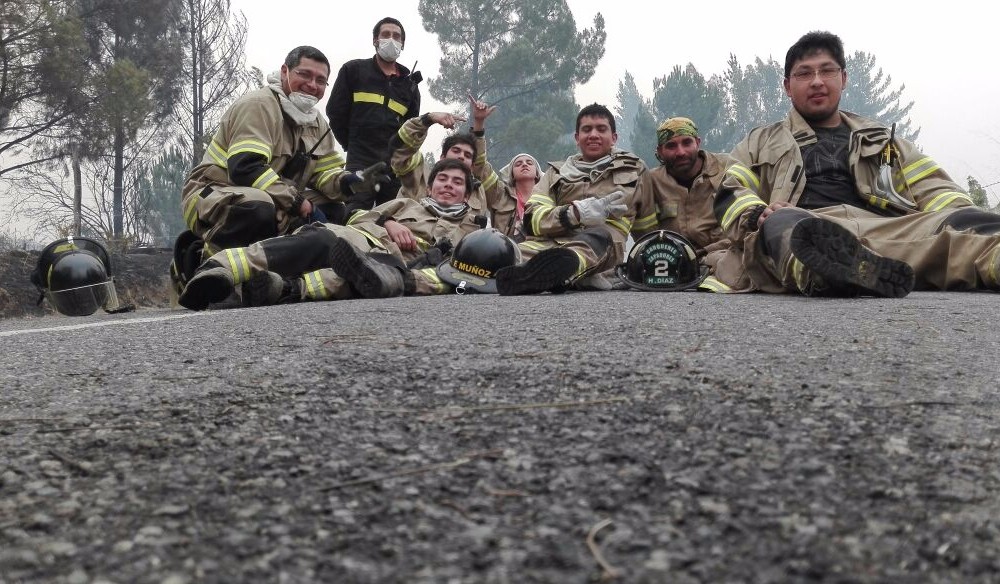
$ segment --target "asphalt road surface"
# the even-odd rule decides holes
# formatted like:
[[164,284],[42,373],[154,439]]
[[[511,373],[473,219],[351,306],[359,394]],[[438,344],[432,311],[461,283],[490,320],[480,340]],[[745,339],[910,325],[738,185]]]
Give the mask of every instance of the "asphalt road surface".
[[64,583],[325,582],[573,583],[590,582],[1000,582],[1000,460],[998,295],[917,292],[902,300],[824,300],[786,296],[608,292],[523,297],[463,296],[348,301],[197,312],[159,310],[81,318],[51,317],[0,322],[0,582]]

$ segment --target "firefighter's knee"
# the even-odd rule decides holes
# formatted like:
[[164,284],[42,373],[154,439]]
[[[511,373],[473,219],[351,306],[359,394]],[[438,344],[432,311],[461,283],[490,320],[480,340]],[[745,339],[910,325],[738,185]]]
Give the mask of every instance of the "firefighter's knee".
[[276,236],[278,227],[273,204],[261,201],[245,201],[232,205],[229,209],[223,223],[212,236],[211,243],[217,249],[244,247],[261,240]]
[[974,233],[988,235],[1000,233],[1000,215],[974,207],[967,207],[950,212],[938,228],[937,232],[950,228],[959,231],[970,230]]
[[597,257],[603,257],[613,245],[610,235],[603,231],[595,229],[587,229],[580,232],[573,237],[574,240],[581,241],[589,246]]

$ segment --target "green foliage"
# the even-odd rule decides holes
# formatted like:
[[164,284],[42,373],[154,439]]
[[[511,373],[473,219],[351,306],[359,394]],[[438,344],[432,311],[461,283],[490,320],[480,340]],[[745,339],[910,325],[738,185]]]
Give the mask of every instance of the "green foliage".
[[[651,113],[658,121],[675,116],[685,116],[694,120],[701,134],[703,149],[714,151],[728,152],[754,128],[781,120],[786,116],[790,105],[783,87],[783,66],[773,59],[756,58],[752,64],[742,66],[734,55],[730,55],[725,72],[708,80],[690,63],[683,68],[677,64],[668,75],[655,79]],[[848,58],[848,84],[842,96],[841,108],[879,121],[887,125],[897,123],[896,134],[914,141],[919,132],[906,117],[913,106],[913,101],[901,107],[901,97],[906,85],[893,90],[891,77],[875,66],[875,57],[860,51]],[[619,101],[623,97],[622,89],[635,84],[627,73],[619,89]]]
[[656,155],[657,140],[656,131],[659,123],[653,115],[653,104],[643,99],[635,115],[633,131],[630,140],[632,146],[631,151],[642,159],[648,167],[653,168],[659,165]]
[[718,78],[708,80],[690,63],[682,69],[680,65],[676,65],[669,75],[654,80],[653,112],[656,116],[658,123],[668,118],[681,116],[689,118],[694,121],[701,135],[703,149],[723,148],[720,145],[726,111],[725,107],[726,103],[725,89]]
[[26,171],[35,165],[52,159],[54,154],[38,147],[41,138],[58,130],[79,100],[64,95],[54,96],[52,91],[57,78],[60,87],[73,87],[80,84],[86,72],[85,46],[82,41],[82,26],[78,20],[67,14],[65,3],[55,0],[0,0],[0,160],[7,162],[17,159],[16,163],[0,167],[0,177],[19,170]]
[[187,229],[180,211],[181,192],[190,167],[187,153],[177,146],[173,146],[156,158],[148,172],[142,174],[139,180],[139,195],[145,204],[140,206],[143,210],[143,223],[149,232],[153,244],[160,247],[169,247],[180,233]]
[[719,146],[724,150],[730,150],[754,128],[780,120],[786,115],[789,105],[783,90],[783,66],[770,57],[766,62],[758,57],[753,64],[741,68],[735,56],[731,54],[723,77],[726,96],[726,111],[723,122],[719,127]]
[[497,167],[504,166],[516,155],[522,152],[530,153],[542,164],[547,161],[563,160],[577,150],[573,137],[577,108],[571,92],[567,90],[562,92],[532,96],[520,96],[506,102],[506,107],[499,109],[487,121],[494,129],[487,132],[489,157]]
[[89,97],[90,107],[74,116],[73,134],[67,137],[67,142],[85,146],[80,150],[91,157],[107,156],[113,159],[111,187],[113,192],[111,210],[114,237],[124,236],[126,166],[142,157],[144,148],[136,140],[141,134],[147,146],[163,140],[156,135],[166,135],[172,128],[162,122],[173,112],[180,94],[183,57],[180,35],[175,20],[181,6],[177,0],[78,0],[76,6],[83,18],[90,72],[89,83],[77,89]]
[[617,132],[619,136],[617,146],[622,149],[632,151],[632,139],[636,116],[643,104],[644,99],[639,91],[632,74],[626,70],[624,79],[618,83],[617,104],[614,109]]
[[[565,0],[500,0],[488,3],[471,0],[420,0],[419,10],[425,29],[437,35],[443,56],[440,65],[440,76],[428,82],[431,95],[443,103],[467,105],[467,92],[500,108],[490,117],[487,138],[491,160],[506,160],[519,152],[530,152],[541,160],[565,153],[565,134],[572,134],[578,109],[572,98],[573,87],[590,79],[603,54],[606,37],[603,17],[597,13],[591,28],[578,32],[575,20]],[[547,129],[548,133],[532,132],[529,138],[512,130],[511,126],[525,130],[537,128]]]
[[968,192],[974,204],[979,207],[985,209],[990,209],[988,195],[985,189],[977,179],[970,175],[967,176]]
[[901,97],[905,87],[905,83],[897,89],[892,89],[892,76],[884,73],[881,67],[876,67],[875,56],[858,50],[846,59],[848,79],[847,84],[841,98],[840,108],[879,121],[887,126],[896,125],[896,135],[915,142],[919,135],[920,128],[913,129],[911,121],[907,117],[914,104],[913,100],[901,107]]

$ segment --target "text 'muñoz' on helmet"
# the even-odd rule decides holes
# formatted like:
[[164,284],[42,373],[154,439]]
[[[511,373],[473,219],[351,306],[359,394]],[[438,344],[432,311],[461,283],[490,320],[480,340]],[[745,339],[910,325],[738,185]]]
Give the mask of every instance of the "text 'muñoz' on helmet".
[[520,251],[514,241],[494,228],[487,228],[472,233],[462,238],[455,248],[450,258],[439,264],[436,270],[440,278],[456,287],[456,293],[463,294],[468,291],[483,293],[497,293],[495,277],[498,270],[504,267],[515,265],[520,262]]

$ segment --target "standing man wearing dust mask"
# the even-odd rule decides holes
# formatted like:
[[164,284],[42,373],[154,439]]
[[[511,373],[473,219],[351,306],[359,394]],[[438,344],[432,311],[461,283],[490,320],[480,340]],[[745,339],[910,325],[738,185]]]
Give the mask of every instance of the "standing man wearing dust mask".
[[[402,24],[394,18],[386,17],[377,22],[373,30],[372,43],[377,52],[373,57],[348,61],[340,69],[332,89],[326,112],[337,141],[347,153],[347,169],[357,171],[380,162],[388,163],[391,155],[389,140],[406,120],[419,115],[420,107],[420,95],[418,84],[422,78],[419,72],[413,72],[397,62],[405,45],[406,34]],[[395,198],[400,186],[395,176],[390,174],[390,183],[380,185],[376,192],[369,193],[371,206]]]

